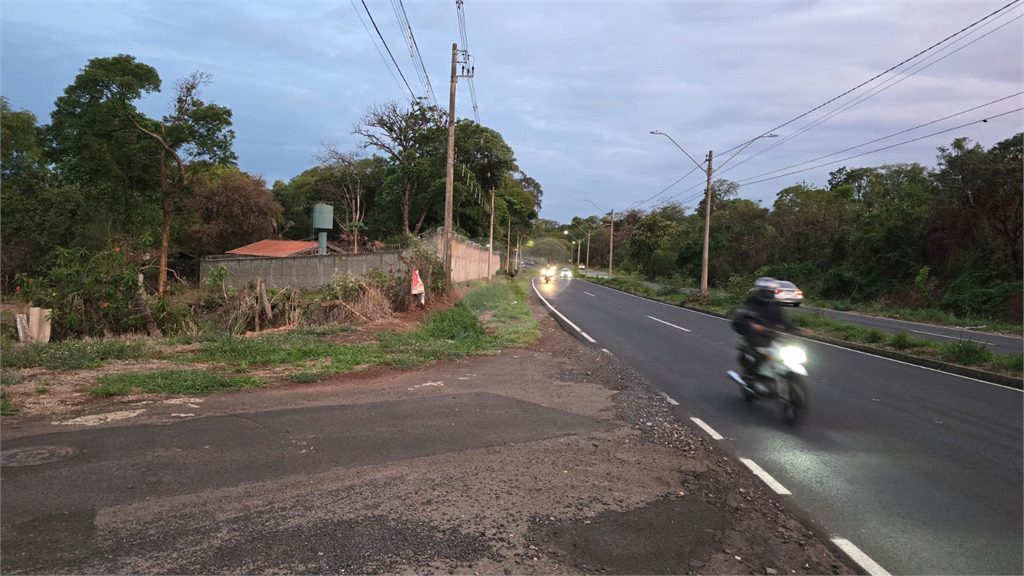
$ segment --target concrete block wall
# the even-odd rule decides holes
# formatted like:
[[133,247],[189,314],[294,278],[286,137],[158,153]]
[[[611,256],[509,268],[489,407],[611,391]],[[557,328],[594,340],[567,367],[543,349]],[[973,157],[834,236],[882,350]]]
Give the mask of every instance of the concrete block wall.
[[[308,255],[276,258],[258,257],[220,258],[203,258],[200,269],[201,279],[209,278],[213,270],[223,264],[227,270],[226,283],[232,290],[240,290],[257,278],[261,278],[272,288],[314,289],[331,281],[335,274],[359,277],[374,267],[386,272],[393,270],[406,272],[406,266],[400,259],[401,251],[379,251],[365,253],[351,254]],[[453,240],[452,276],[455,283],[487,277],[488,249],[456,236]],[[423,245],[440,256],[443,249],[443,234],[438,234],[423,240]],[[501,257],[495,253],[491,259],[491,276],[495,275],[501,266]]]

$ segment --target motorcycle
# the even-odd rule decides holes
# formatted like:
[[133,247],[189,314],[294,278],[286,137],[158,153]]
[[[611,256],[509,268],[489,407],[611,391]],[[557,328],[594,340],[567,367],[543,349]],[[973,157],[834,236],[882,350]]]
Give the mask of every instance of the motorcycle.
[[744,371],[742,375],[730,369],[727,373],[740,387],[744,399],[749,402],[759,398],[781,401],[784,419],[791,424],[798,424],[805,418],[808,405],[808,395],[805,380],[808,374],[804,365],[807,360],[805,351],[791,341],[775,336],[766,347],[758,349],[765,357],[756,373],[754,373],[755,357],[753,352],[745,342],[739,344],[739,362]]
[[545,282],[549,284],[554,277],[555,273],[554,268],[546,268],[542,270],[541,274]]

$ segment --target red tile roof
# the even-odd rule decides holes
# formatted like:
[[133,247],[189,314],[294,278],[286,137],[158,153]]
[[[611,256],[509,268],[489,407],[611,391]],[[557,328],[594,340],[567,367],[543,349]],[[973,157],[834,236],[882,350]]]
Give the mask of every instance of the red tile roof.
[[306,253],[318,246],[318,242],[312,241],[268,240],[261,241],[228,251],[227,254],[275,257],[282,257]]

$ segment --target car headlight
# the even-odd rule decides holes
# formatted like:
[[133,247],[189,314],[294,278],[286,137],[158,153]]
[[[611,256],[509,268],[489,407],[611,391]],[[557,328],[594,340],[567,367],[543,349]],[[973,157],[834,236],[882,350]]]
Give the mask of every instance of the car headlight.
[[783,362],[802,365],[807,360],[805,351],[799,347],[793,346],[785,346],[778,352]]

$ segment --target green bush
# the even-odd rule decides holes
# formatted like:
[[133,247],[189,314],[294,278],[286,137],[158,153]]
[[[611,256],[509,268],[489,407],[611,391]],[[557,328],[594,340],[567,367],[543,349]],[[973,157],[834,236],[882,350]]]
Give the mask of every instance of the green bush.
[[986,282],[984,276],[978,273],[968,271],[963,274],[949,286],[940,301],[940,307],[961,316],[991,318],[996,314],[1000,305],[1016,292],[1021,290],[1024,284],[1018,281],[1012,282]]
[[819,283],[818,292],[822,297],[838,299],[852,297],[859,291],[861,287],[857,276],[844,266],[830,269],[824,274]]
[[13,401],[7,393],[3,391],[0,391],[0,415],[7,416],[16,413],[17,411],[16,407],[13,405]]

